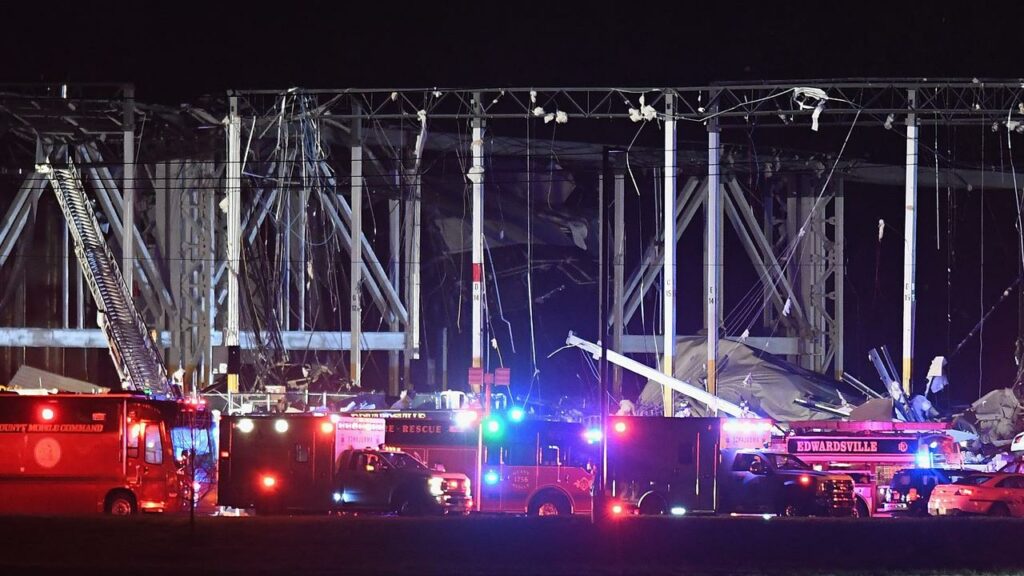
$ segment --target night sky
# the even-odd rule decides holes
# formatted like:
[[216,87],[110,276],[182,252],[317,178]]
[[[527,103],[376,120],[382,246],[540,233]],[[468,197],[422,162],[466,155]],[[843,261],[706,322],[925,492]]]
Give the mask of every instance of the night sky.
[[[492,86],[588,86],[695,85],[714,81],[862,77],[944,77],[1021,78],[1019,29],[1024,7],[1016,2],[976,2],[958,7],[932,2],[840,3],[827,7],[805,2],[718,3],[715,7],[642,3],[512,2],[494,6],[487,2],[279,3],[268,9],[255,3],[226,7],[217,2],[109,5],[99,8],[85,2],[24,5],[10,14],[0,45],[5,55],[0,80],[11,82],[64,81],[132,81],[139,100],[175,104],[230,88]],[[919,375],[931,357],[955,346],[1017,275],[1012,196],[987,197],[984,211],[978,189],[948,203],[943,190],[940,200],[940,248],[935,248],[935,193],[922,181],[918,291]],[[859,351],[885,342],[898,360],[901,275],[902,189],[848,190],[847,250],[849,264],[847,348]],[[976,397],[979,365],[983,367],[985,390],[1010,384],[1015,372],[1011,357],[1017,322],[1016,297],[1011,297],[987,323],[983,356],[975,338],[950,363],[956,390],[947,401],[966,402]],[[940,133],[942,146],[956,142],[959,162],[1000,168],[1010,159],[997,136],[965,127],[957,133]],[[858,142],[854,147],[899,164],[901,140],[890,136]],[[863,380],[875,381],[862,358],[847,359]],[[877,219],[890,223],[882,249],[877,246]],[[933,133],[922,131],[922,162],[928,161]],[[946,266],[954,262],[956,278],[947,284]],[[985,219],[985,250],[981,251],[981,219]]]

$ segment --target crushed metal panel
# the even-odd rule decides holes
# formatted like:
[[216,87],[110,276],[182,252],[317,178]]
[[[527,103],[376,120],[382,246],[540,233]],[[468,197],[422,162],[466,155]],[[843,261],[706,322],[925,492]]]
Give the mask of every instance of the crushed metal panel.
[[22,365],[17,371],[8,384],[9,388],[26,390],[45,389],[51,390],[55,389],[60,392],[91,394],[101,394],[109,392],[110,388],[102,387],[80,380],[64,376],[26,365]]

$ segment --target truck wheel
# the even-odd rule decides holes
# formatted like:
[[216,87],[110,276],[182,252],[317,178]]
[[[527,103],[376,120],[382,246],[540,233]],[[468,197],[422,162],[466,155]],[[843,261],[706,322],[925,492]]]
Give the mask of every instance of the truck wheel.
[[796,517],[801,515],[799,508],[795,503],[784,501],[777,506],[777,515],[781,517]]
[[868,509],[867,505],[864,500],[859,497],[857,497],[853,511],[853,516],[860,518],[866,518],[870,517],[870,513]]
[[105,503],[105,512],[110,515],[117,516],[129,516],[136,513],[137,507],[134,496],[130,493],[125,491],[113,491],[107,497]]
[[667,512],[667,508],[664,499],[660,496],[654,493],[650,493],[641,499],[638,510],[640,515],[662,515]]
[[1000,502],[995,502],[990,508],[988,512],[988,516],[999,517],[1006,517],[1010,516],[1010,512],[1007,506]]
[[571,514],[571,506],[565,496],[556,492],[546,492],[538,495],[532,500],[528,508],[528,514],[531,516],[566,516]]
[[417,516],[422,514],[422,506],[414,500],[406,498],[403,498],[399,503],[397,510],[398,514],[402,516]]

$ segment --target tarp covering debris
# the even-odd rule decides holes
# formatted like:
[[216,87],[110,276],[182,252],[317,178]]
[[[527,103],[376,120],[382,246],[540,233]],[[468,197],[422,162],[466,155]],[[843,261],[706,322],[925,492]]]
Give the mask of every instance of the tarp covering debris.
[[[797,403],[801,401],[848,409],[865,402],[867,398],[850,385],[804,369],[774,355],[733,340],[722,339],[719,343],[717,394],[722,399],[736,404],[747,403],[754,413],[780,421],[791,421],[836,418],[836,414]],[[674,363],[674,376],[683,381],[706,389],[706,340],[702,337],[687,337],[678,341]],[[655,411],[661,412],[662,400],[661,385],[650,380],[640,394],[639,403],[641,412]],[[696,416],[702,414],[705,407],[689,401],[689,406]]]

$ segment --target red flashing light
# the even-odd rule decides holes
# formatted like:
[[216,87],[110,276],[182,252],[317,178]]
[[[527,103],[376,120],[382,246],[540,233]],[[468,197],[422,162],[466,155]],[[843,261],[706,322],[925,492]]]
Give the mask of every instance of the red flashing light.
[[626,423],[622,421],[619,421],[614,424],[614,430],[618,433],[623,433],[625,432],[627,428]]
[[275,487],[276,483],[276,478],[273,476],[267,475],[262,477],[262,486],[266,489],[271,489]]
[[612,513],[615,515],[620,515],[623,513],[623,509],[622,505],[618,504],[614,504],[611,508]]
[[811,477],[807,475],[801,475],[799,478],[800,485],[807,486],[811,484]]
[[48,407],[46,407],[41,410],[40,415],[42,420],[47,421],[52,421],[55,416],[54,410]]
[[334,424],[329,421],[325,421],[320,424],[320,429],[322,433],[328,434],[334,431]]

